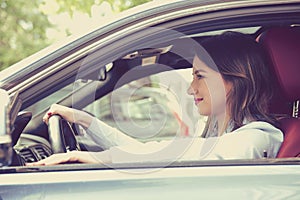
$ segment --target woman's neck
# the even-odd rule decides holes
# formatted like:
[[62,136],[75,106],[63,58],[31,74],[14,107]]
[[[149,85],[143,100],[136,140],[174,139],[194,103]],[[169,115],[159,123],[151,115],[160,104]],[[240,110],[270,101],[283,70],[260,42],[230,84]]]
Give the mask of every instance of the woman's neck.
[[218,136],[224,135],[223,134],[227,128],[229,124],[230,118],[230,116],[225,114],[221,115],[216,116],[216,119],[218,127]]

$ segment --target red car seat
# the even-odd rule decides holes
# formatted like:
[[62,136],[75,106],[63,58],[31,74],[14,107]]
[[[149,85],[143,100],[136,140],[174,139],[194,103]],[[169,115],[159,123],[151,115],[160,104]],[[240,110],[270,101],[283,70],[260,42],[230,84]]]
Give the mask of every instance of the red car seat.
[[259,36],[258,41],[260,43],[264,46],[268,53],[271,61],[271,67],[275,74],[275,95],[270,105],[270,109],[272,113],[279,114],[285,117],[280,120],[280,127],[284,134],[284,141],[277,155],[278,158],[291,157],[300,157],[300,119],[298,119],[298,108],[300,97],[300,30],[296,27],[281,27],[279,28],[273,28],[266,31]]

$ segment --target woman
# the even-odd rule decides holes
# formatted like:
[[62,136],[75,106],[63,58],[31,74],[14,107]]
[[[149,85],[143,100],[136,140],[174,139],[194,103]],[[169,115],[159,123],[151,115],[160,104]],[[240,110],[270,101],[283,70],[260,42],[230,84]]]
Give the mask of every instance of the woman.
[[48,113],[42,119],[47,123],[50,116],[54,114],[59,114],[68,121],[77,123],[88,129],[87,133],[108,150],[101,152],[71,152],[53,155],[32,165],[48,165],[74,161],[92,163],[104,163],[135,162],[165,160],[172,161],[176,159],[184,160],[215,159],[250,159],[266,157],[275,157],[283,140],[283,133],[273,125],[277,122],[268,113],[268,103],[272,95],[269,80],[269,72],[264,53],[259,45],[251,38],[243,34],[235,32],[228,32],[209,38],[201,42],[202,48],[195,49],[196,53],[193,60],[193,80],[188,90],[189,94],[194,96],[195,103],[200,114],[208,116],[209,122],[203,133],[203,138],[179,138],[169,141],[142,143],[105,124],[99,120],[82,111],[76,110],[58,105],[52,105]]

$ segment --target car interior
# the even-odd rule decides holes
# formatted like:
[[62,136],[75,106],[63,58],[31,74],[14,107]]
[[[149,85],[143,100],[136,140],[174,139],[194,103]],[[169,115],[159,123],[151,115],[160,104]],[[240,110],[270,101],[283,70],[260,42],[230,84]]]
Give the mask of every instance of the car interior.
[[[300,134],[298,133],[300,129],[300,122],[298,118],[298,110],[300,95],[300,80],[298,76],[300,58],[297,53],[300,52],[300,28],[296,25],[286,25],[274,27],[261,27],[248,34],[262,44],[269,56],[271,69],[274,74],[274,80],[269,81],[274,85],[275,91],[274,97],[270,105],[270,111],[280,118],[280,127],[284,134],[284,141],[276,158],[300,157]],[[189,51],[183,52],[184,58],[175,53],[174,49],[179,48],[187,49],[191,43],[186,42],[190,40],[182,37],[177,39],[166,42],[157,47],[143,49],[139,49],[129,52],[107,65],[99,68],[99,71],[88,71],[88,73],[82,73],[78,79],[85,80],[85,84],[64,97],[57,102],[64,105],[72,105],[71,96],[76,95],[87,96],[84,98],[78,98],[75,103],[78,108],[82,108],[86,106],[87,102],[91,102],[96,99],[100,99],[112,91],[125,85],[135,80],[166,71],[191,68],[191,62],[192,56],[188,56]],[[23,165],[27,162],[34,162],[49,156],[54,153],[77,149],[86,150],[84,142],[81,138],[80,128],[74,124],[70,124],[59,118],[56,119],[53,127],[47,127],[43,122],[37,123],[48,109],[46,108],[36,114],[33,118],[28,111],[17,117],[16,125],[21,128],[16,128],[14,133],[15,155],[12,165]],[[192,36],[193,40],[201,44],[201,40],[209,36],[209,34]],[[30,123],[26,126],[32,117],[35,121],[35,123]],[[97,80],[97,84],[88,80]],[[130,76],[122,76],[129,72]],[[53,139],[59,137],[60,141]],[[58,130],[49,131],[53,129],[60,129]]]
[[269,55],[272,65],[272,70],[275,75],[276,79],[275,87],[277,92],[274,96],[270,106],[272,113],[279,114],[284,117],[280,120],[280,127],[284,134],[284,141],[277,155],[278,158],[291,157],[300,157],[300,145],[299,147],[300,137],[299,131],[300,126],[300,122],[298,118],[298,114],[300,91],[300,80],[297,75],[299,70],[299,66],[298,64],[300,60],[298,53],[300,50],[300,32],[298,27],[279,27],[275,28],[272,28],[264,32],[259,36],[258,41],[260,43],[264,46]]

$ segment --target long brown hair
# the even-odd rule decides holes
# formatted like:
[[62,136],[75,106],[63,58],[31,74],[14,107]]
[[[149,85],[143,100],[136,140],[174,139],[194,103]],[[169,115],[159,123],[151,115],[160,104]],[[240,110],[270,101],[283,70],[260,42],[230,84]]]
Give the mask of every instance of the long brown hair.
[[227,95],[227,106],[228,106],[231,118],[231,123],[233,123],[233,130],[242,126],[245,119],[252,121],[257,121],[259,120],[268,122],[274,125],[275,121],[274,118],[268,114],[268,104],[272,96],[272,87],[269,81],[271,80],[268,64],[268,60],[264,51],[260,45],[252,38],[245,34],[229,31],[219,35],[213,36],[204,40],[205,41],[199,42],[209,55],[213,61],[214,65],[207,63],[208,66],[219,72],[225,81],[232,83],[232,88]]

